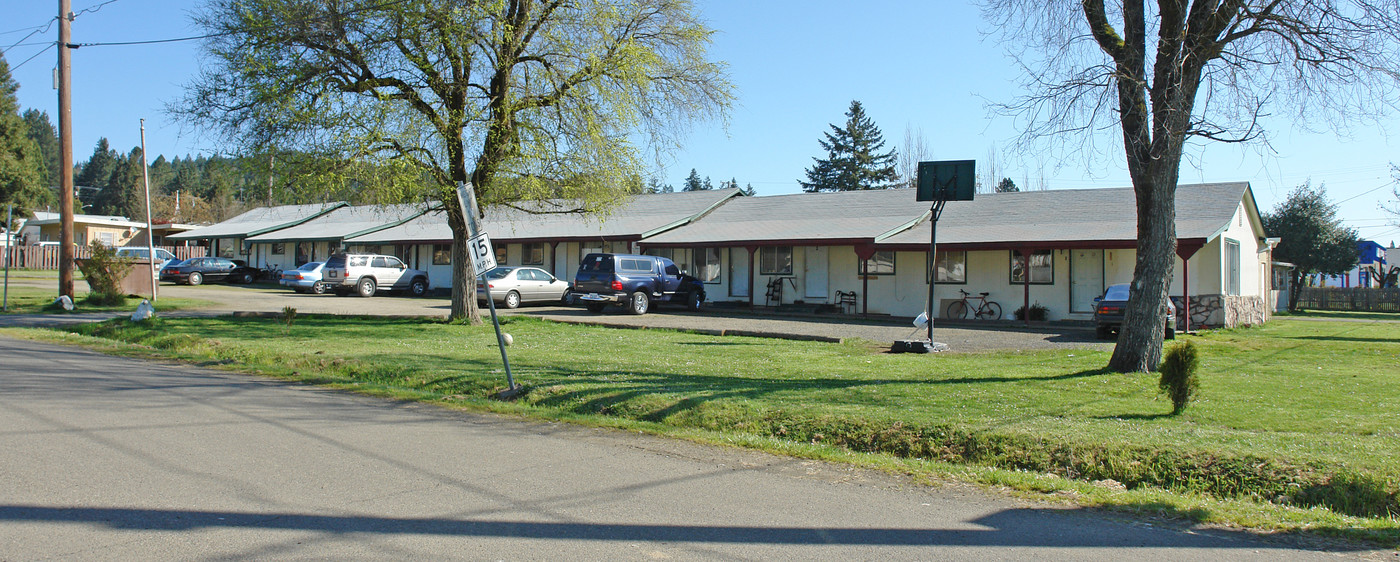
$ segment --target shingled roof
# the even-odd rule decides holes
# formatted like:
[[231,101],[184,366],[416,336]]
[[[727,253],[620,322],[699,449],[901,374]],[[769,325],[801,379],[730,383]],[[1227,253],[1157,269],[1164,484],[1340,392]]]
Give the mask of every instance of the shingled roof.
[[[1135,197],[1132,188],[1060,190],[977,194],[974,201],[948,202],[937,225],[938,245],[954,249],[1002,248],[1030,244],[1038,247],[1111,246],[1133,247],[1137,238]],[[1241,201],[1257,213],[1248,182],[1179,185],[1176,200],[1176,226],[1178,241],[1204,243],[1224,232]],[[927,249],[930,237],[930,221],[923,221],[911,228],[879,237],[875,243],[880,248]]]
[[753,244],[869,243],[882,234],[908,228],[929,215],[929,204],[916,201],[915,191],[910,189],[895,189],[828,193],[808,193],[736,199],[715,210],[702,220],[644,240],[646,246],[691,246]]
[[348,205],[344,202],[302,205],[288,205],[272,207],[262,207],[248,211],[235,217],[216,224],[168,236],[167,239],[174,240],[204,239],[254,236],[303,223],[339,208]]
[[[733,198],[744,199],[737,188],[674,193],[637,195],[609,214],[603,216],[574,213],[539,214],[506,207],[490,207],[481,227],[495,241],[526,242],[610,239],[615,240],[638,240],[695,221]],[[424,215],[397,226],[347,239],[347,243],[372,244],[407,242],[450,242],[453,238],[444,212],[439,211]],[[570,204],[561,200],[526,204],[526,209],[545,212],[571,208]]]
[[253,243],[329,240],[340,240],[397,226],[427,213],[433,207],[423,203],[412,204],[352,206],[341,207],[300,224],[254,236],[247,237],[246,242]]

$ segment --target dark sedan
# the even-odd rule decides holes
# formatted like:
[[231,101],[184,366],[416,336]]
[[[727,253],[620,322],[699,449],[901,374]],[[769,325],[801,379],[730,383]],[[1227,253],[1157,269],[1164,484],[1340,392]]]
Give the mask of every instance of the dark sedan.
[[[1096,336],[1100,339],[1107,339],[1121,328],[1129,298],[1130,284],[1124,284],[1110,285],[1105,291],[1104,295],[1096,299],[1094,319],[1096,331]],[[1174,339],[1176,322],[1174,305],[1169,298],[1166,304],[1165,339]]]
[[175,265],[169,266],[161,271],[161,280],[192,285],[199,285],[207,281],[226,281],[232,283],[252,283],[255,279],[257,270],[249,267],[241,262],[220,257],[199,257],[188,259]]

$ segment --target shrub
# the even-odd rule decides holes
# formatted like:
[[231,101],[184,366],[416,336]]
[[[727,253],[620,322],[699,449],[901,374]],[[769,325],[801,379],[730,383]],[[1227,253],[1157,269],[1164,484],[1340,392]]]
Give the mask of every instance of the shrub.
[[1159,387],[1161,392],[1166,394],[1171,398],[1173,405],[1172,415],[1180,414],[1197,393],[1198,383],[1196,372],[1199,365],[1198,351],[1194,345],[1189,341],[1168,349],[1160,367]]
[[107,247],[95,239],[90,243],[91,257],[79,263],[91,291],[85,300],[92,305],[115,305],[125,303],[125,296],[121,288],[121,282],[131,270],[134,261],[117,256],[115,249]]
[[[1030,321],[1047,321],[1049,314],[1048,308],[1036,302],[1030,305]],[[1026,320],[1026,306],[1021,306],[1014,313],[1014,319],[1019,320]]]
[[282,313],[282,319],[286,327],[284,331],[284,334],[289,332],[297,316],[297,309],[290,306],[284,306]]

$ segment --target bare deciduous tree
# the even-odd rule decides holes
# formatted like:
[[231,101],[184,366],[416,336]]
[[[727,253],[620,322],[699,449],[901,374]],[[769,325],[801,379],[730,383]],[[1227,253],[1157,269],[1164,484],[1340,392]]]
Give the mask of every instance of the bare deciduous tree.
[[899,169],[902,183],[909,188],[916,188],[918,162],[932,160],[932,152],[922,128],[915,128],[910,124],[906,124],[902,143],[899,150]]
[[[1095,151],[1099,132],[1117,128],[1137,201],[1137,256],[1127,316],[1109,367],[1121,372],[1154,370],[1161,359],[1165,302],[1173,270],[1176,245],[1175,196],[1184,145],[1189,141],[1268,142],[1262,116],[1286,109],[1294,118],[1343,128],[1394,110],[1400,64],[1400,6],[1389,0],[1138,0],[1050,0],[983,0],[983,14],[1003,35],[1025,73],[1025,94],[998,107],[1001,111],[1021,118],[1023,147],[1052,137],[1064,155]],[[1083,142],[1066,142],[1071,134]]]

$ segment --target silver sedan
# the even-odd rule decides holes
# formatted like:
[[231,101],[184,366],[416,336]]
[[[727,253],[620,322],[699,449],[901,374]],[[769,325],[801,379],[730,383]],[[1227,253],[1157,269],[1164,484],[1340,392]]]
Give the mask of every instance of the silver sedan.
[[[518,308],[522,303],[533,302],[569,303],[572,299],[572,290],[569,282],[557,278],[540,268],[532,267],[502,266],[488,271],[485,276],[491,292],[492,300],[509,309]],[[485,301],[485,288],[479,279],[477,286],[477,296],[480,301]]]

